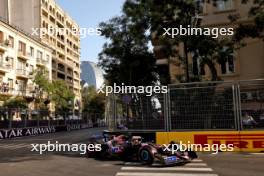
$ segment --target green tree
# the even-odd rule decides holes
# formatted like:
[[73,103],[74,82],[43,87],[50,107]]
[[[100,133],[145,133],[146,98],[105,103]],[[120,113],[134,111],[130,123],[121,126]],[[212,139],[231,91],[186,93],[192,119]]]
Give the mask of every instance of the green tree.
[[48,72],[45,68],[44,70],[35,70],[33,74],[34,74],[34,77],[33,82],[40,88],[48,94],[50,94],[52,91],[52,84],[51,80],[49,80],[48,76]]
[[51,80],[49,80],[48,76],[48,72],[46,69],[42,69],[40,70],[38,69],[34,71],[33,74],[34,75],[33,82],[36,86],[35,85],[35,89],[33,92],[35,97],[35,101],[38,105],[39,110],[40,109],[44,109],[47,110],[47,104],[51,103],[50,102],[50,99],[53,88],[53,84],[52,84]]
[[5,101],[3,106],[9,109],[26,109],[28,108],[27,101],[22,97],[13,97],[11,98],[6,101]]
[[60,80],[55,80],[52,82],[51,95],[51,100],[55,103],[56,111],[63,112],[69,112],[73,110],[74,104],[74,94],[72,90],[68,87],[64,81]]
[[[264,1],[262,0],[255,0],[251,1],[247,0],[242,0],[243,5],[244,4],[247,4],[251,6],[250,10],[249,8],[248,17],[253,21],[249,23],[239,23],[239,24],[236,29],[236,31],[234,37],[234,41],[242,47],[246,45],[246,44],[244,41],[245,38],[258,38],[264,40],[264,34],[263,36],[264,28]],[[229,18],[231,21],[232,22],[236,22],[240,20],[242,18],[241,17],[238,12],[234,14],[230,15]],[[253,5],[252,3],[253,1]]]
[[147,37],[144,33],[145,31],[138,24],[134,24],[127,16],[123,15],[123,16],[112,18],[110,21],[99,24],[102,30],[102,34],[108,41],[104,44],[102,52],[99,55],[100,66],[105,70],[105,78],[111,86],[115,83],[120,86],[122,82],[126,85],[150,85],[154,83],[157,79],[156,74],[155,62],[156,60],[152,52],[149,50]]
[[99,117],[104,117],[105,109],[105,94],[101,93],[97,93],[97,92],[94,86],[90,86],[88,87],[84,87],[82,91],[83,108],[83,112],[85,113],[98,114],[101,116]]
[[[159,45],[160,51],[164,58],[168,58],[168,62],[171,63],[175,62],[171,58],[178,57],[184,67],[186,75],[184,81],[188,82],[192,81],[189,69],[188,56],[192,55],[196,57],[191,60],[199,58],[202,66],[207,65],[211,72],[211,80],[218,80],[218,76],[215,67],[215,61],[220,62],[224,53],[226,58],[231,52],[224,52],[223,48],[226,46],[232,49],[233,45],[231,40],[223,39],[225,40],[216,39],[206,36],[197,36],[179,35],[172,39],[164,34],[164,28],[180,28],[180,26],[187,28],[191,26],[194,27],[202,27],[201,24],[202,19],[199,17],[201,1],[191,0],[165,0],[161,1],[157,0],[127,0],[124,5],[123,12],[135,23],[134,25],[140,24],[144,28],[145,32],[144,32],[152,42],[153,45]],[[170,79],[169,63],[166,68],[159,69],[162,84],[166,84],[169,83]],[[179,45],[183,46],[184,52],[181,56],[176,49]]]
[[[74,94],[72,90],[68,87],[64,81],[60,80],[52,80],[54,81],[49,80],[48,76],[48,72],[45,70],[36,70],[34,73],[34,78],[33,82],[37,85],[37,89],[35,93],[38,94],[39,102],[38,102],[40,106],[41,107],[45,106],[49,101],[52,101],[55,105],[56,111],[57,111],[64,112],[62,111],[68,112],[72,110],[73,110],[74,102]],[[47,97],[44,100],[43,97]]]
[[[2,114],[5,120],[10,119],[11,121],[15,112],[13,111],[16,110],[20,110],[18,111],[22,112],[28,108],[28,103],[26,99],[22,97],[16,96],[18,97],[12,97],[5,101],[3,105],[4,108],[7,108],[7,111],[8,117],[5,117],[7,116]],[[25,117],[26,119],[25,114],[21,114],[21,118],[24,119]]]

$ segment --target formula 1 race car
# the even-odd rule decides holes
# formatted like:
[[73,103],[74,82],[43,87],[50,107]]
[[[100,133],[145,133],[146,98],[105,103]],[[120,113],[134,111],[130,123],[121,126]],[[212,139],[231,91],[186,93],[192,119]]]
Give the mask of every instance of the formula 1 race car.
[[124,135],[113,136],[105,134],[102,136],[95,136],[90,139],[91,144],[101,144],[101,151],[87,151],[87,155],[91,158],[108,159],[119,159],[117,160],[140,162],[143,164],[150,165],[154,163],[158,163],[165,166],[170,165],[181,165],[189,162],[193,159],[197,157],[196,153],[192,151],[185,151],[183,152],[179,151],[175,151],[169,150],[170,146],[176,142],[171,142],[171,144],[165,147],[165,146],[154,144],[150,142],[148,143],[143,143],[142,140],[143,140],[141,136],[136,136],[128,137]]

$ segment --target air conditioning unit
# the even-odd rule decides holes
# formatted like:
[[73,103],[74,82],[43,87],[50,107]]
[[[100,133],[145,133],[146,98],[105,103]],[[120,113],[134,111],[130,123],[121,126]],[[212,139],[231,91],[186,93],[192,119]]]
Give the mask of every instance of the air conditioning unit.
[[245,92],[245,96],[246,100],[256,100],[257,99],[257,95],[256,92]]
[[253,93],[251,92],[246,92],[247,98],[247,100],[253,100],[254,98]]
[[257,94],[257,99],[260,100],[264,100],[264,91],[258,91]]
[[28,76],[29,79],[34,79],[34,77],[33,72],[30,72]]
[[10,41],[7,39],[4,41],[4,45],[7,46],[11,45]]
[[200,26],[203,19],[203,17],[198,15],[194,16],[196,17],[192,17],[192,27],[195,27]]
[[253,96],[251,92],[241,92],[241,99],[242,101],[253,100]]

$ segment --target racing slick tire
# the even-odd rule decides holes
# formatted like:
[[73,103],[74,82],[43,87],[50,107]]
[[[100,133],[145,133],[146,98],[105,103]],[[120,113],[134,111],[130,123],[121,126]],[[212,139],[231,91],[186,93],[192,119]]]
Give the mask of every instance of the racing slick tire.
[[188,152],[188,156],[192,159],[194,159],[198,158],[197,153],[194,151],[190,151],[192,150],[188,151],[186,152]]
[[154,160],[154,156],[152,154],[148,149],[144,148],[140,150],[139,153],[139,161],[143,163],[144,164],[149,165],[153,164]]

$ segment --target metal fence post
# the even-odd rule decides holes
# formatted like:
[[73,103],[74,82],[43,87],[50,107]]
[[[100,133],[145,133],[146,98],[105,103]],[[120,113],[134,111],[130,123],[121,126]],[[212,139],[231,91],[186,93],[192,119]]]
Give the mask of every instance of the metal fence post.
[[29,111],[27,109],[24,121],[24,127],[27,127],[27,120],[29,116]]
[[[163,114],[164,118],[164,127],[166,132],[169,131],[168,124],[168,108],[167,110],[168,104],[168,92],[167,93],[163,95],[164,99],[164,103],[163,107],[164,111],[163,113],[164,115]],[[167,91],[168,91],[168,87],[167,86]]]
[[237,83],[237,121],[238,129],[239,131],[243,130],[242,119],[242,115],[241,100],[241,96],[240,98],[241,93],[240,89],[240,85],[241,84]]
[[170,92],[171,94],[171,89],[169,85],[168,86],[168,90],[167,94],[166,103],[167,107],[166,105],[165,110],[166,108],[165,112],[166,110],[167,120],[167,131],[171,131],[171,108],[170,99],[171,97]]
[[[58,118],[56,119],[56,125],[59,126],[59,119]],[[57,116],[58,117],[58,116]]]
[[64,125],[68,124],[67,123],[67,121],[66,116],[67,116],[65,111],[64,116]]
[[116,117],[117,113],[116,99],[115,93],[114,95],[113,93],[113,108],[114,106],[113,110],[114,109],[113,115],[114,121],[114,123],[113,127],[115,131],[117,128],[116,124],[117,125],[116,123],[117,121]]
[[40,112],[39,110],[37,117],[37,127],[39,127],[40,114]]
[[235,129],[238,130],[237,115],[238,114],[237,111],[238,110],[237,105],[237,94],[236,85],[234,84],[232,84],[232,92],[233,106],[233,110],[235,125]]
[[87,125],[89,125],[89,121],[87,113],[86,115],[86,121]]
[[[7,117],[9,121],[8,128],[11,129],[12,127],[12,121],[11,117],[12,119],[11,115],[9,118],[9,110],[7,113]],[[12,116],[12,113],[11,114]]]

